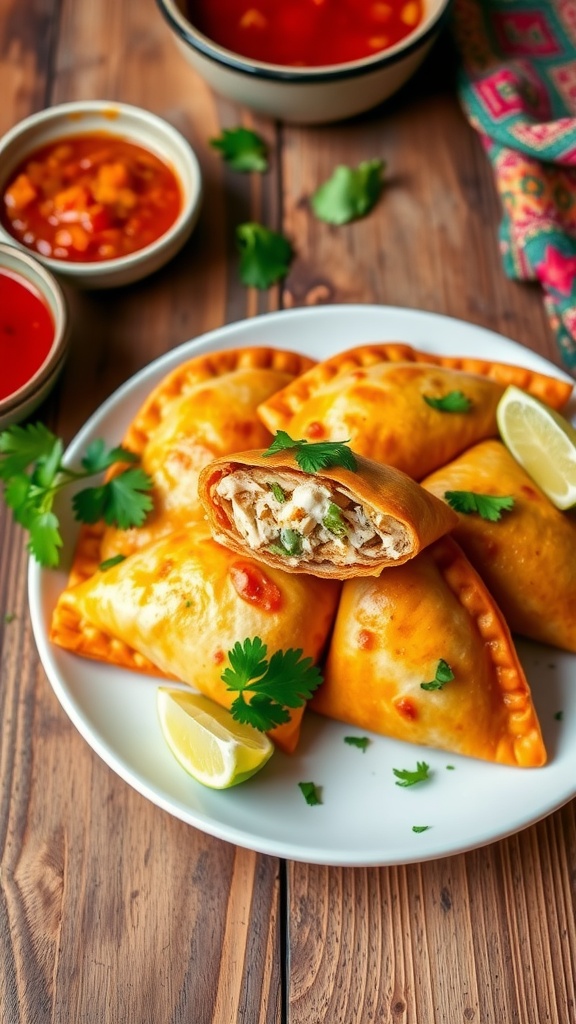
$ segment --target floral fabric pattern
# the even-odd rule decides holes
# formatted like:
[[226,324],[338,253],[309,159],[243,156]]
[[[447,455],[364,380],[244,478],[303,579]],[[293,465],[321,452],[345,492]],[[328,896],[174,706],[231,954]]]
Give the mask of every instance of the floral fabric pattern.
[[503,212],[499,239],[504,269],[510,278],[539,281],[543,288],[545,305],[564,362],[572,371],[576,371],[576,0],[456,0],[454,10],[454,33],[464,62],[459,85],[460,99],[471,124],[479,132],[492,165]]

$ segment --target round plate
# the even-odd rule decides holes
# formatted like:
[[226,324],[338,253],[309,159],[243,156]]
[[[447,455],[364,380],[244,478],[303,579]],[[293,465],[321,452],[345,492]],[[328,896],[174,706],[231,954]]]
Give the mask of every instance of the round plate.
[[[365,752],[343,742],[346,735],[359,735],[359,730],[307,713],[298,752],[290,757],[277,752],[260,773],[243,786],[220,793],[200,786],[181,769],[163,740],[156,714],[156,680],[82,659],[49,643],[48,632],[52,609],[65,582],[77,531],[67,504],[61,513],[64,547],[61,571],[44,570],[31,561],[29,572],[30,607],[35,637],[46,673],[63,708],[89,744],[116,773],[151,801],[202,831],[256,851],[285,858],[332,865],[389,865],[421,861],[466,851],[514,833],[549,814],[576,795],[576,656],[527,642],[517,644],[531,687],[549,755],[545,768],[526,770],[490,764],[375,736]],[[75,462],[95,436],[117,444],[142,401],[165,374],[186,359],[215,349],[257,345],[294,349],[320,359],[357,344],[381,340],[402,340],[429,352],[468,355],[520,364],[557,376],[566,376],[539,356],[487,330],[442,316],[399,308],[351,305],[308,308],[267,315],[224,327],[170,352],[127,381],[91,418],[69,447],[67,459]],[[430,765],[431,776],[428,782],[407,789],[396,786],[393,768],[414,769],[422,759]],[[321,788],[322,805],[308,806],[297,785],[311,780]]]

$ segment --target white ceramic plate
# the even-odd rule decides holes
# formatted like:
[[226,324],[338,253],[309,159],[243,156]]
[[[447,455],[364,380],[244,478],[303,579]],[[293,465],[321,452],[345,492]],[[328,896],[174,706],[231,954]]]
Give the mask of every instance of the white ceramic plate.
[[[52,607],[64,585],[77,530],[66,505],[61,512],[65,541],[62,571],[46,571],[30,563],[29,590],[33,627],[42,662],[59,701],[84,738],[114,771],[151,801],[204,832],[261,852],[290,859],[334,865],[390,865],[430,859],[465,851],[507,836],[544,817],[576,795],[576,656],[525,642],[518,645],[530,683],[550,758],[546,768],[526,770],[497,766],[374,736],[365,753],[344,743],[343,737],[360,731],[308,713],[299,750],[292,758],[277,752],[265,768],[249,782],[230,791],[214,792],[196,783],[178,765],[162,739],[155,708],[157,681],[85,660],[50,645],[47,636]],[[203,352],[252,344],[291,348],[321,359],[355,344],[379,340],[404,340],[430,352],[473,355],[526,365],[552,374],[560,372],[537,355],[489,331],[445,317],[398,308],[349,305],[308,308],[264,316],[224,327],[168,353],[123,385],[88,422],[68,449],[68,461],[77,460],[89,441],[98,436],[116,444],[152,386],[181,361]],[[396,786],[392,768],[414,768],[419,759],[431,765],[431,780],[407,790]],[[296,783],[313,780],[322,790],[322,806],[308,807]],[[425,832],[415,833],[412,826],[430,826]]]

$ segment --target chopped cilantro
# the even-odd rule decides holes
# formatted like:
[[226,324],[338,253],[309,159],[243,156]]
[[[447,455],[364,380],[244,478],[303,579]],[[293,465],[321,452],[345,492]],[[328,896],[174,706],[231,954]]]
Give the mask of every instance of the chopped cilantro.
[[297,708],[305,704],[322,680],[321,673],[310,657],[304,658],[302,649],[276,650],[267,661],[267,647],[259,637],[245,639],[243,643],[237,642],[228,653],[229,665],[220,676],[230,691],[238,691],[238,695],[231,704],[231,713],[236,720],[253,726],[261,731],[266,731],[290,720],[289,708]]
[[267,150],[266,143],[259,134],[240,126],[232,129],[224,129],[221,136],[210,140],[210,145],[221,152],[223,158],[233,170],[241,172],[264,172],[268,169]]
[[495,496],[475,493],[468,491],[446,491],[444,497],[449,505],[456,511],[466,515],[476,513],[486,520],[494,522],[499,521],[503,511],[509,511],[514,505],[514,498],[510,496]]
[[106,571],[111,568],[125,560],[126,556],[122,554],[119,554],[103,561],[99,565],[99,569],[102,571]]
[[444,659],[440,659],[436,668],[435,677],[433,681],[420,683],[422,690],[430,691],[441,690],[446,684],[454,679],[454,675],[450,666]]
[[299,782],[298,786],[304,796],[307,804],[311,806],[314,806],[322,804],[319,788],[312,782]]
[[451,770],[449,771],[455,770],[455,766],[450,764],[445,766],[446,768],[446,770]]
[[370,739],[368,737],[346,736],[344,738],[344,742],[349,745],[357,748],[361,750],[364,754],[367,748],[370,743]]
[[383,187],[383,173],[386,165],[379,159],[361,162],[356,169],[342,164],[337,167],[330,178],[321,185],[311,197],[311,205],[315,214],[319,219],[335,225],[341,225],[366,215],[375,206]]
[[412,826],[412,831],[417,834],[422,833],[428,830],[431,826],[427,825],[420,826],[414,825],[416,826]]
[[295,440],[290,437],[287,432],[280,430],[276,434],[270,447],[263,453],[263,457],[270,457],[284,450],[293,450],[297,464],[305,473],[315,473],[322,469],[337,466],[341,466],[352,471],[357,470],[357,463],[353,451],[347,447],[348,442],[335,441],[315,442],[311,443],[304,439]]
[[[56,494],[67,485],[104,471],[116,463],[134,463],[138,459],[134,453],[118,446],[108,449],[102,439],[94,440],[88,447],[81,461],[81,470],[72,470],[63,464],[63,443],[44,424],[13,425],[0,433],[0,477],[5,483],[5,502],[12,509],[15,520],[29,532],[28,549],[41,566],[57,566],[62,542],[58,520],[52,509]],[[151,496],[147,493],[152,487],[152,480],[139,468],[128,468],[101,485],[79,491],[71,498],[76,519],[89,524],[103,518],[108,525],[116,525],[123,529],[141,525],[152,504]]]
[[236,229],[236,240],[240,255],[240,277],[243,284],[261,289],[266,289],[286,275],[293,256],[293,250],[287,239],[281,234],[270,230],[255,222],[240,224]]
[[404,787],[408,787],[418,783],[429,779],[429,765],[424,762],[417,762],[417,767],[415,771],[393,769],[393,773],[397,779],[396,785]]
[[448,393],[444,396],[438,397],[423,395],[424,400],[428,405],[437,410],[450,413],[462,413],[470,411],[472,404],[471,400],[460,391],[456,390]]

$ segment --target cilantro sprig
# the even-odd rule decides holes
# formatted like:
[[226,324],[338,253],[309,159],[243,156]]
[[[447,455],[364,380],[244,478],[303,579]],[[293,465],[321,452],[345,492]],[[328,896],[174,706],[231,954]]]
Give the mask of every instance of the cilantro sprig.
[[312,780],[307,782],[299,782],[298,786],[309,806],[314,806],[321,805],[322,801],[319,788]]
[[293,257],[293,251],[290,242],[281,234],[273,231],[256,222],[248,222],[236,226],[236,241],[240,254],[240,277],[243,284],[265,290],[286,275]]
[[353,471],[357,471],[357,461],[351,449],[347,447],[348,441],[337,441],[309,442],[305,439],[293,440],[287,432],[279,430],[269,448],[263,453],[263,457],[270,457],[284,450],[293,450],[297,464],[304,472],[312,474],[326,468],[340,466]]
[[383,187],[383,173],[386,165],[379,158],[362,162],[355,168],[343,164],[336,168],[331,177],[320,186],[311,197],[312,210],[319,219],[335,225],[342,225],[365,215],[375,206]]
[[221,677],[229,691],[237,691],[238,695],[231,704],[231,712],[234,718],[241,723],[250,724],[260,731],[267,731],[290,720],[289,708],[302,707],[322,682],[321,672],[310,657],[304,658],[302,649],[277,650],[267,659],[267,645],[257,636],[237,643],[228,653],[230,666],[225,669]]
[[433,691],[442,690],[445,685],[455,679],[454,674],[449,664],[443,659],[439,659],[436,669],[434,680],[427,682],[420,683],[421,688],[426,691]]
[[447,502],[454,510],[463,514],[479,514],[483,519],[493,522],[499,521],[503,512],[512,510],[515,499],[511,496],[495,496],[466,491],[446,491],[444,497]]
[[430,770],[429,765],[425,762],[417,762],[417,767],[414,771],[407,769],[393,769],[393,774],[397,777],[396,785],[403,787],[409,787],[418,783],[429,779],[430,775]]
[[428,405],[437,410],[450,413],[464,413],[470,411],[472,404],[471,400],[462,392],[458,390],[454,390],[441,397],[437,397],[426,395],[421,396]]
[[[4,498],[16,521],[26,529],[29,535],[27,547],[31,554],[43,567],[56,567],[59,561],[59,550],[62,546],[59,521],[53,510],[54,501],[58,493],[69,484],[100,474],[118,462],[132,464],[138,461],[136,454],[119,446],[108,449],[102,439],[94,440],[87,448],[81,460],[81,470],[74,470],[63,464],[64,443],[41,422],[24,426],[13,425],[0,433],[0,478],[4,483]],[[121,529],[141,525],[152,506],[151,495],[152,481],[141,469],[131,466],[103,484],[78,491],[73,497],[72,502],[75,518],[81,522],[92,523],[102,519],[109,525],[118,525]]]
[[240,126],[232,129],[224,129],[220,137],[210,139],[210,145],[219,151],[225,161],[232,169],[243,173],[255,171],[264,173],[268,168],[268,152],[266,143],[259,134]]

